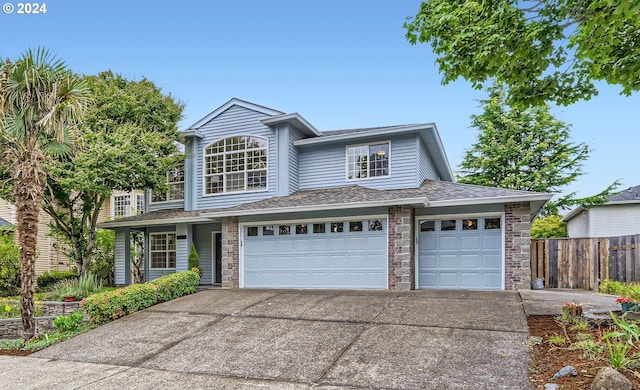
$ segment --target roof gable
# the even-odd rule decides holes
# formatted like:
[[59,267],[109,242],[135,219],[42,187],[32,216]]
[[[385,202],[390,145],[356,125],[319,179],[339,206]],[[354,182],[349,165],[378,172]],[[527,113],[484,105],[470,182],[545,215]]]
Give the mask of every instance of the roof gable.
[[233,98],[221,106],[217,108],[207,115],[192,125],[188,127],[185,131],[187,132],[195,130],[209,122],[233,106],[237,106],[241,107],[271,116],[284,114],[283,112],[266,107],[253,103],[235,98]]

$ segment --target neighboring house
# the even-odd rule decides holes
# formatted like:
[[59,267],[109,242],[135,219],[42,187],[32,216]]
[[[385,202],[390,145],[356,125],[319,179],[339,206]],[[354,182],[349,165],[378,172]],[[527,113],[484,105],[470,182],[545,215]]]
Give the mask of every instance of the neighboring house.
[[[50,235],[50,226],[51,220],[50,216],[43,211],[39,217],[37,247],[37,254],[35,268],[37,275],[54,270],[68,270],[72,268],[72,264],[63,252],[55,238]],[[118,191],[114,191],[110,201],[106,203],[100,212],[98,221],[104,221],[127,217],[134,215],[140,214],[144,212],[144,192],[140,191],[126,192]],[[6,220],[9,224],[16,225],[16,214],[14,205],[4,200],[0,199],[0,225],[2,225],[2,220]],[[13,233],[15,234],[17,243],[17,233]]]
[[[42,211],[39,216],[37,245],[36,246],[36,254],[35,271],[37,275],[53,270],[68,270],[70,267],[69,263],[65,256],[61,251],[55,239],[49,235],[49,224],[51,220],[48,214]],[[7,201],[0,199],[0,217],[13,225],[17,225],[15,206]],[[15,241],[17,244],[17,232],[14,232]]]
[[238,99],[232,99],[184,131],[185,161],[166,176],[170,191],[160,194],[148,194],[148,213],[99,224],[116,232],[116,284],[130,284],[130,233],[145,233],[145,278],[150,279],[189,268],[187,259],[191,243],[195,244],[203,271],[202,283],[232,287],[281,288],[428,289],[505,289],[528,288],[530,279],[529,262],[529,223],[552,195],[547,194],[459,184],[455,182],[435,124],[418,124],[320,132],[297,113],[288,114]]
[[640,186],[635,186],[610,196],[605,204],[587,208],[580,206],[568,213],[562,220],[567,223],[568,237],[607,237],[627,235],[640,234]]

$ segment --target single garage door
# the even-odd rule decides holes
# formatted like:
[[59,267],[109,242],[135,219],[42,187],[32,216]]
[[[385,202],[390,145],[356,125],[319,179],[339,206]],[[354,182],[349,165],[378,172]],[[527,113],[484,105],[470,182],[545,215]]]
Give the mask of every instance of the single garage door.
[[419,222],[419,247],[418,284],[420,289],[480,289],[489,290],[502,288],[503,273],[502,246],[502,230],[500,217],[487,217],[483,218],[472,217],[468,218],[459,218],[424,220]]
[[347,221],[319,221],[321,222],[244,226],[243,287],[288,288],[322,288],[387,289],[387,224],[385,219],[355,219]]

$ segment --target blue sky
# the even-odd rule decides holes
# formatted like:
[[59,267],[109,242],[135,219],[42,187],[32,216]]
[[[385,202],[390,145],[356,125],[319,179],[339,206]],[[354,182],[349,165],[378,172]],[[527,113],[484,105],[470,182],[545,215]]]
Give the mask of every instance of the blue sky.
[[[236,97],[286,112],[298,112],[321,130],[425,122],[436,122],[453,170],[457,169],[464,152],[476,139],[477,131],[469,127],[469,115],[481,113],[477,100],[485,96],[462,80],[443,86],[429,45],[411,46],[404,38],[403,21],[417,12],[420,2],[412,0],[288,0],[180,1],[56,0],[46,2],[47,14],[33,15],[0,13],[1,57],[17,58],[25,49],[44,46],[61,58],[77,73],[91,74],[110,69],[132,79],[147,78],[186,105],[181,128],[188,126],[231,98]],[[553,110],[557,117],[573,125],[572,132],[575,141],[587,143],[593,150],[584,170],[586,174],[566,190],[585,196],[602,190],[616,179],[621,179],[624,188],[640,184],[640,171],[638,162],[640,96],[619,96],[620,87],[602,85],[599,96],[589,101]],[[19,1],[2,1],[17,6]]]

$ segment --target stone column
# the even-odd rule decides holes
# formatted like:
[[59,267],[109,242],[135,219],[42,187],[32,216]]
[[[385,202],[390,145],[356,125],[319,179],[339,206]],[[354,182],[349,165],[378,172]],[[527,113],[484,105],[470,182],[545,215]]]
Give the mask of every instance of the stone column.
[[531,280],[530,259],[530,206],[529,202],[506,203],[504,207],[505,213],[505,290],[529,289]]
[[414,224],[415,210],[409,206],[389,206],[388,223],[388,289],[393,290],[410,290],[415,288],[415,237]]
[[222,227],[221,245],[222,249],[221,265],[222,267],[222,287],[227,288],[239,288],[239,236],[238,217],[228,217],[222,219],[221,223]]

